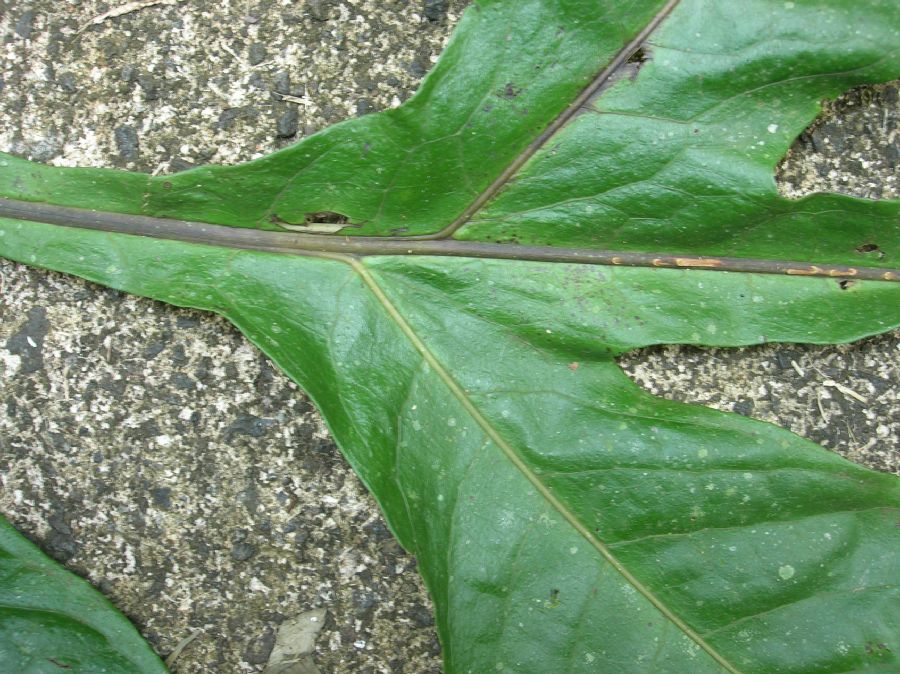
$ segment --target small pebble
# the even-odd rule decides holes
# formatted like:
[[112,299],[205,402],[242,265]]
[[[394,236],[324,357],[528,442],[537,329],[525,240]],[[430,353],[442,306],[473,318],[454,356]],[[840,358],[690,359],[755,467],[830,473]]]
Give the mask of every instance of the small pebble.
[[121,125],[114,130],[114,135],[117,148],[119,153],[122,158],[128,161],[134,160],[138,155],[138,137],[136,131],[133,126],[127,125]]
[[14,29],[16,33],[22,38],[27,40],[31,38],[33,28],[33,24],[36,14],[36,12],[32,9],[26,9],[20,16],[20,18],[16,21]]
[[276,123],[276,135],[280,138],[289,138],[295,136],[299,129],[299,114],[297,108],[292,106],[279,116]]
[[248,50],[248,59],[251,65],[257,65],[263,62],[267,56],[267,51],[265,47],[262,43],[256,42],[251,44]]
[[232,548],[231,553],[231,557],[236,561],[242,562],[250,559],[257,554],[257,550],[255,546],[245,542],[237,542]]
[[331,3],[326,0],[308,0],[307,6],[308,6],[309,15],[314,19],[318,21],[326,21],[332,17],[332,8]]
[[423,12],[428,21],[435,23],[439,22],[445,18],[448,10],[448,0],[425,0],[424,3]]
[[280,94],[289,95],[291,90],[291,79],[290,74],[286,71],[280,71],[275,75],[274,82],[274,91]]

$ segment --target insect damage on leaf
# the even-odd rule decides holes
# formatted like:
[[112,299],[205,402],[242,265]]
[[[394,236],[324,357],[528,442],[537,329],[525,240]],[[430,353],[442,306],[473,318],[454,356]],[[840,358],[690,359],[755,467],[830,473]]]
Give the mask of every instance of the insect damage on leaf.
[[[818,192],[837,192],[868,199],[897,199],[900,195],[900,181],[896,169],[897,161],[896,148],[900,142],[900,128],[896,121],[900,116],[900,79],[885,83],[854,88],[839,97],[823,101],[823,111],[799,136],[776,169],[776,178],[780,192],[790,198],[799,199]],[[873,252],[866,249],[871,242],[861,242],[857,252]]]
[[316,234],[334,234],[348,227],[355,227],[351,225],[348,217],[342,214],[328,211],[306,213],[302,224],[287,223],[274,214],[269,218],[271,222],[286,230],[291,231]]

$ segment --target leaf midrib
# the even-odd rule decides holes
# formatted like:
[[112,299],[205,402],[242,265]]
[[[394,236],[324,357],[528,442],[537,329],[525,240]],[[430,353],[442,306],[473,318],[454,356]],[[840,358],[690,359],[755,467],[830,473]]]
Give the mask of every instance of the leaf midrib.
[[348,237],[268,231],[190,221],[91,210],[27,201],[0,198],[0,217],[78,228],[244,250],[302,256],[420,256],[453,257],[574,264],[704,270],[886,281],[900,282],[900,268],[822,264],[785,260],[699,255],[691,253],[665,252],[642,253],[623,251],[489,243],[449,239],[433,240],[399,240],[387,237]]
[[513,447],[480,411],[463,389],[415,331],[360,260],[351,257],[335,255],[331,259],[347,263],[358,275],[386,312],[469,415],[504,455],[529,482],[543,499],[617,571],[634,589],[648,600],[660,613],[700,647],[718,664],[732,674],[742,674],[739,670],[709,644],[646,586],[631,573],[603,542],[599,541],[565,504],[547,487]]

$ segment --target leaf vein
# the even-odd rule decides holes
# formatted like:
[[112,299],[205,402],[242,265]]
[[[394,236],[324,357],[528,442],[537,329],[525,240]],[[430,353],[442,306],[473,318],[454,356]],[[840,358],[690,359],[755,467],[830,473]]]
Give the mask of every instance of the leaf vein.
[[541,480],[517,452],[480,412],[465,392],[416,333],[363,264],[353,258],[347,258],[349,262],[384,308],[386,312],[413,345],[421,354],[467,412],[508,459],[531,484],[541,497],[607,561],[637,592],[643,596],[662,614],[673,623],[720,665],[733,674],[740,674],[739,670],[705,640],[623,565],[607,546],[596,538]]

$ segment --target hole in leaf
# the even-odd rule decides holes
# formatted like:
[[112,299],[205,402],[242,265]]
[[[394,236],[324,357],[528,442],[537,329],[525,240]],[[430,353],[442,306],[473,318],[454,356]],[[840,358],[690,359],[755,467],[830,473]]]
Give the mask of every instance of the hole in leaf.
[[642,46],[637,49],[628,59],[623,66],[621,75],[618,79],[626,77],[633,82],[643,66],[652,59],[652,52],[647,48]]
[[[633,351],[617,358],[625,373],[645,391],[665,399],[739,413],[786,428],[825,446],[850,460],[876,470],[900,474],[900,453],[880,448],[895,446],[900,429],[900,418],[897,414],[898,392],[894,382],[900,381],[900,361],[895,357],[900,330],[848,344],[821,346],[775,343],[739,348],[706,348],[684,345],[655,346]],[[869,400],[866,405],[822,382],[831,379]]]
[[560,602],[559,597],[560,593],[559,589],[550,589],[549,601],[545,604],[549,608],[555,608],[559,606]]
[[636,64],[639,66],[646,62],[650,58],[649,53],[645,51],[644,47],[640,47],[627,59],[626,63],[631,64]]
[[308,224],[346,224],[350,221],[348,217],[340,213],[328,211],[305,213],[305,222]]
[[838,282],[839,287],[843,290],[846,290],[857,284],[856,281],[849,279],[843,279]]
[[859,253],[866,254],[875,253],[878,259],[884,258],[885,254],[880,248],[877,244],[871,243],[867,243],[859,246],[854,250]]
[[302,223],[291,223],[274,214],[269,217],[269,221],[287,230],[299,232],[329,234],[337,232],[346,227],[354,227],[350,224],[349,217],[340,213],[329,211],[307,212]]
[[653,59],[651,49],[641,46],[625,61],[612,74],[597,90],[591,97],[589,102],[585,104],[584,109],[591,109],[594,103],[608,90],[623,80],[627,80],[634,81],[642,67],[649,61]]
[[868,199],[892,199],[900,197],[900,81],[895,80],[886,84],[855,87],[833,101],[824,101],[822,113],[802,132],[776,170],[776,181],[783,196],[796,199],[818,192],[837,192]]

